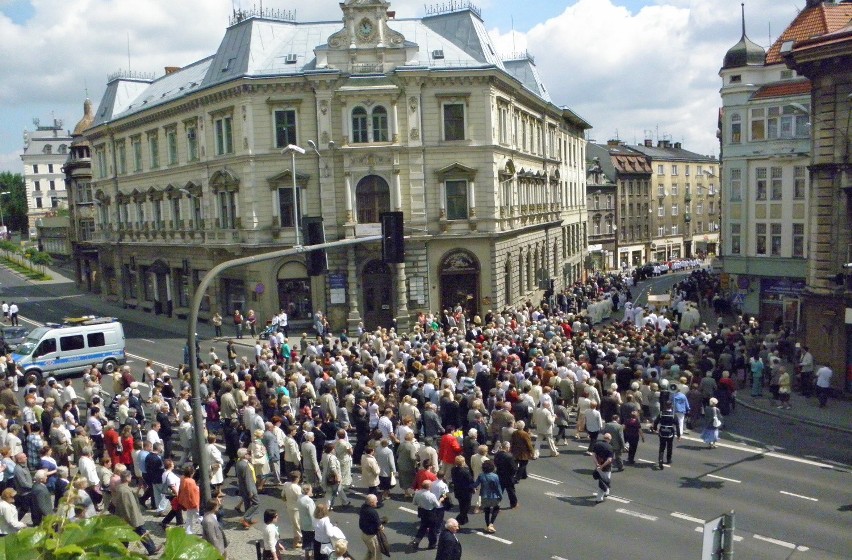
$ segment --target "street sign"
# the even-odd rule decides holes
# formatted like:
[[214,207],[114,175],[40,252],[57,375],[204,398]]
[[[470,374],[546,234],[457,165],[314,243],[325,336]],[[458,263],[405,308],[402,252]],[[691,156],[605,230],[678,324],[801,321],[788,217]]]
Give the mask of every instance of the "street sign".
[[734,526],[734,511],[729,513],[705,522],[703,532],[703,543],[701,560],[731,560],[733,556]]
[[734,305],[743,305],[745,297],[743,293],[738,293],[734,295],[733,302]]

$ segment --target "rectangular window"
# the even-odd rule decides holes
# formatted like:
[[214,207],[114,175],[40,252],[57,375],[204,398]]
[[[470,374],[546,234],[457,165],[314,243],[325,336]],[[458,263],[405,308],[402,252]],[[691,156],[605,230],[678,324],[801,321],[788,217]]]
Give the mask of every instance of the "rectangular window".
[[162,200],[155,200],[152,202],[153,208],[153,220],[155,225],[159,228],[163,228],[164,224],[163,222],[162,205]]
[[731,143],[740,143],[742,134],[742,124],[740,115],[734,114],[731,118]]
[[283,110],[274,111],[275,145],[279,148],[283,148],[290,144],[297,145],[296,122],[296,111],[291,109]]
[[215,120],[215,137],[216,155],[233,154],[233,141],[232,120],[232,116],[225,116]]
[[781,167],[771,167],[771,183],[770,194],[771,200],[782,200],[783,194],[783,190],[782,179],[783,171]]
[[663,197],[665,196],[665,188],[663,184],[659,184],[658,187],[658,196]]
[[742,201],[742,169],[731,169],[731,179],[730,184],[731,188],[730,199],[732,201]]
[[144,202],[140,201],[136,201],[136,207],[137,227],[142,229],[144,222],[145,224],[145,219]]
[[465,140],[465,106],[461,103],[448,103],[443,105],[443,113],[444,141]]
[[703,222],[699,221],[697,221],[695,227],[695,232],[697,233],[701,233],[704,231],[703,226]]
[[699,215],[703,214],[703,202],[700,201],[696,203],[695,210],[695,214]]
[[125,175],[127,172],[127,154],[125,140],[117,143],[116,147],[117,153],[117,167],[118,165],[117,173],[120,175]]
[[152,132],[148,134],[148,143],[150,160],[149,161],[151,169],[157,169],[159,166],[159,149],[158,132]]
[[236,207],[236,198],[234,192],[224,191],[219,192],[220,220],[220,227],[223,229],[235,229]]
[[189,275],[184,273],[184,271],[179,269],[177,273],[176,284],[178,295],[178,307],[189,307],[190,301]]
[[763,201],[767,200],[767,168],[763,167],[756,169],[756,180],[755,199],[759,201]]
[[660,164],[657,167],[657,174],[661,176],[665,174],[664,171],[664,165]]
[[188,161],[196,161],[198,158],[198,149],[197,126],[193,123],[191,124],[185,124],[185,128],[187,139],[187,157]]
[[166,130],[168,157],[168,165],[174,165],[178,163],[178,153],[177,130],[174,126]]
[[54,173],[54,165],[52,164],[48,164],[48,173],[50,174]]
[[91,241],[93,238],[95,230],[95,224],[93,219],[79,219],[78,223],[79,225],[78,231],[79,231],[80,240],[85,241]]
[[659,203],[658,208],[658,216],[660,217],[664,217],[665,215],[665,209],[663,204],[661,203]]
[[674,198],[674,196],[678,196],[678,192],[679,188],[677,184],[673,184],[671,188],[671,194]]
[[678,165],[674,164],[671,166],[672,172],[672,176],[677,176],[678,174]]
[[376,106],[372,112],[372,126],[373,142],[389,142],[389,137],[388,114],[386,109],[381,106]]
[[792,257],[804,257],[804,224],[800,223],[794,223],[792,226]]
[[771,256],[781,256],[782,234],[782,224],[778,223],[774,223],[770,225],[771,243]]
[[39,173],[39,166],[36,164],[32,166],[34,175]]
[[201,229],[203,221],[202,209],[201,196],[193,196],[191,199],[192,211],[193,229]]
[[673,224],[671,228],[671,235],[678,235],[678,226],[677,224]]
[[35,199],[36,203],[36,208],[42,208],[43,206],[42,198],[37,198]]
[[466,220],[468,217],[468,198],[467,181],[463,180],[451,180],[445,182],[446,194],[447,220]]
[[96,149],[96,155],[98,172],[97,173],[98,178],[105,178],[107,175],[107,166],[106,153],[105,148],[101,147],[101,148]]
[[732,223],[730,224],[731,254],[737,255],[741,254],[741,224]]
[[678,204],[672,204],[672,216],[677,216],[679,212]]
[[56,189],[56,181],[54,180],[50,180],[49,183],[49,190],[51,191],[55,191]]
[[805,198],[805,176],[806,168],[803,166],[794,166],[794,199],[800,200]]
[[665,226],[661,226],[663,225],[659,226],[658,227],[658,236],[661,237],[665,236],[666,234],[666,230]]
[[35,181],[34,182],[34,190],[36,191],[40,191],[40,182],[41,181],[37,180]]
[[129,205],[125,203],[126,204],[119,204],[119,223],[124,225],[129,224],[130,220],[129,219]]
[[134,172],[142,172],[142,154],[141,137],[137,136],[138,137],[131,138],[131,144],[133,156]]
[[60,337],[60,351],[71,351],[83,349],[85,346],[84,338],[83,335],[71,335]]
[[102,347],[106,345],[105,340],[105,336],[103,332],[96,332],[87,334],[87,342],[89,348]]
[[181,211],[180,198],[176,197],[171,199],[171,206],[173,225],[174,228],[178,228],[181,227],[180,221],[181,219]]
[[767,225],[764,223],[756,223],[755,226],[756,248],[756,255],[767,255]]
[[[278,195],[280,223],[281,227],[294,227],[293,202],[293,193],[292,188],[278,188]],[[302,212],[301,203],[301,193],[299,190],[297,198],[296,219],[301,223]]]
[[691,166],[689,165],[685,165],[685,176],[689,177],[690,175],[690,170]]
[[137,286],[135,270],[128,265],[123,265],[124,272],[123,276],[125,297],[128,299],[137,299]]
[[766,133],[765,108],[755,108],[750,110],[750,141],[761,141],[766,139]]

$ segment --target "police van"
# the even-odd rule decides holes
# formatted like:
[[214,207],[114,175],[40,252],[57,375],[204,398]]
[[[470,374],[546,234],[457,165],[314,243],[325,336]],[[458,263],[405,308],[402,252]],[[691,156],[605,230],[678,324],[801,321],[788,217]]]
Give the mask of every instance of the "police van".
[[107,373],[112,373],[118,366],[126,363],[125,346],[125,337],[122,325],[116,318],[87,316],[76,318],[65,318],[62,324],[50,323],[32,330],[24,341],[13,350],[13,358],[26,374],[34,374],[39,380],[43,377],[76,374],[93,365],[97,366]]

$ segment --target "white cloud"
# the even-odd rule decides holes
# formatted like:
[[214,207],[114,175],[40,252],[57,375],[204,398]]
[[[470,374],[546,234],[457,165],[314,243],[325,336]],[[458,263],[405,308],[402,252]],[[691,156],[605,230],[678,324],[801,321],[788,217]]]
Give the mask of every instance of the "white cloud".
[[[699,152],[715,152],[716,109],[719,105],[717,72],[725,51],[739,39],[739,0],[644,0],[648,5],[635,13],[616,5],[638,0],[572,0],[563,13],[514,36],[517,50],[528,48],[537,58],[538,67],[556,103],[569,106],[596,126],[593,136],[600,141],[618,132],[626,141],[655,126]],[[162,74],[164,66],[184,66],[213,53],[221,41],[233,4],[232,0],[73,0],[32,0],[34,15],[21,25],[0,14],[0,119],[0,153],[20,150],[22,129],[32,127],[31,118],[62,118],[69,129],[80,119],[85,87],[97,105],[109,74],[128,67],[127,47],[129,35],[132,70]],[[747,0],[751,38],[766,44],[766,21],[771,21],[776,36],[795,15],[793,4],[771,0]],[[264,0],[264,6],[274,9],[294,9],[300,21],[340,20],[339,0]],[[523,0],[479,0],[487,26],[497,10],[516,10],[524,8]],[[423,0],[392,0],[391,7],[400,18],[423,15]],[[513,50],[511,36],[504,30],[491,30],[504,53]],[[18,160],[0,156],[0,169],[18,170]],[[236,6],[249,7],[255,0],[236,0]]]
[[23,173],[23,164],[20,156],[21,154],[20,150],[4,153],[0,153],[0,172],[5,171],[9,171],[13,173]]

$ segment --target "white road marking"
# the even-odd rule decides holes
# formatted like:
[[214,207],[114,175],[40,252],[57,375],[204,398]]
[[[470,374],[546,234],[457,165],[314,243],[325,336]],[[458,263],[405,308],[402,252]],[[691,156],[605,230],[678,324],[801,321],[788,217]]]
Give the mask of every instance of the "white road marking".
[[[737,542],[743,541],[744,537],[738,535],[734,535],[734,541]],[[703,533],[704,529],[702,524],[702,526],[698,527],[697,526],[694,531]]]
[[399,505],[398,509],[412,514],[417,515],[418,512],[415,510],[408,508],[400,506]]
[[568,560],[568,559],[558,556],[553,556],[552,555],[551,560]]
[[648,460],[639,458],[637,458],[636,461],[638,462],[650,464],[655,464],[655,461]]
[[611,495],[607,497],[607,500],[610,500],[625,504],[629,504],[631,501],[627,499]]
[[774,544],[790,549],[795,549],[796,545],[793,543],[791,543],[777,539],[766,537],[756,534],[752,535],[756,539]]
[[563,494],[552,492],[545,492],[545,495],[550,497],[559,498],[567,498],[570,497],[564,494]]
[[479,531],[474,531],[477,535],[497,541],[507,545],[512,545],[514,541],[512,541],[495,536],[491,534],[484,533]]
[[673,517],[696,523],[702,525],[705,523],[705,520],[700,519],[678,512],[674,512],[670,514]]
[[528,472],[528,477],[534,480],[547,483],[553,485],[558,485],[562,483],[557,480],[529,473]]
[[741,481],[716,475],[711,474],[707,474],[706,477],[708,477],[726,481],[728,482],[737,483],[741,483]]
[[649,515],[634,511],[621,508],[617,509],[616,508],[616,512],[643,519],[651,521],[657,521],[658,518],[655,516]]
[[820,501],[816,498],[814,498],[789,492],[781,490],[780,493],[786,495],[803,499],[812,501],[816,502]]
[[[768,451],[756,448],[752,448],[720,442],[718,442],[716,447],[729,449],[754,454],[790,461],[832,470],[837,469],[834,466],[821,462],[814,461],[780,453]],[[682,439],[696,442],[705,443],[700,438],[684,437]]]
[[140,340],[153,344],[155,344],[155,341],[149,339],[141,338]]

